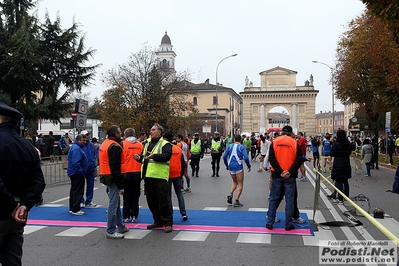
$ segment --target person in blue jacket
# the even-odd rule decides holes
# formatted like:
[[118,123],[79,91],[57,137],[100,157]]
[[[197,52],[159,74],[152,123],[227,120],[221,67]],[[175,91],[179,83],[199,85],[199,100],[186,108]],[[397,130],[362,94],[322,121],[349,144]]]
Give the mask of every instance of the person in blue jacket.
[[85,180],[85,174],[87,170],[88,166],[88,161],[86,155],[82,149],[86,141],[85,136],[80,134],[76,138],[75,142],[71,146],[68,155],[68,162],[67,173],[71,180],[71,187],[70,192],[69,205],[70,213],[74,215],[84,215],[85,213],[81,210],[80,203],[81,198],[83,197]]
[[82,131],[81,134],[85,136],[86,142],[84,146],[83,145],[83,150],[86,155],[88,161],[88,165],[87,170],[85,173],[86,185],[86,200],[84,200],[83,194],[80,203],[81,208],[96,208],[97,206],[98,205],[92,202],[94,194],[94,177],[96,169],[96,153],[94,145],[89,139],[89,132],[87,131]]
[[246,149],[241,143],[241,135],[235,135],[234,140],[234,144],[228,146],[225,151],[223,155],[223,160],[227,170],[229,171],[232,178],[233,182],[231,186],[230,193],[227,197],[227,202],[232,205],[233,194],[235,190],[236,192],[235,201],[233,205],[235,207],[240,207],[244,205],[239,201],[239,199],[242,193],[243,187],[244,176],[242,160],[244,160],[247,166],[249,173],[251,170],[251,166]]

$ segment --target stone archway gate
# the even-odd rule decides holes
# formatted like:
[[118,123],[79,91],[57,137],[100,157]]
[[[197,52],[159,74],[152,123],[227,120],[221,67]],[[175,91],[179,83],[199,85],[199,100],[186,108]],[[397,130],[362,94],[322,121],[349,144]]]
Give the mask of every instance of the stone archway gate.
[[278,106],[283,107],[288,110],[290,118],[290,124],[293,128],[295,132],[305,132],[307,136],[313,135],[317,132],[316,128],[315,111],[315,104],[318,91],[314,89],[313,84],[306,80],[304,86],[296,86],[296,73],[298,72],[279,67],[267,70],[260,73],[261,79],[261,87],[245,87],[244,92],[240,92],[243,101],[242,118],[242,132],[257,132],[262,133],[266,132],[269,126],[267,115],[271,109]]

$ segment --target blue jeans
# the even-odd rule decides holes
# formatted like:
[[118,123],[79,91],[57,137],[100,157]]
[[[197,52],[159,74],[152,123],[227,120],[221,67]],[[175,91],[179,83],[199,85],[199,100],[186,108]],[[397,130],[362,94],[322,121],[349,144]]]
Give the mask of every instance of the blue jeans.
[[178,178],[169,178],[168,184],[169,186],[168,195],[168,199],[170,204],[172,215],[173,213],[173,209],[172,198],[171,193],[172,195],[172,185],[173,185],[175,192],[176,195],[178,200],[179,208],[181,215],[186,215],[185,204],[185,203],[182,191],[182,178],[180,177]]
[[121,229],[125,227],[122,217],[120,206],[120,202],[119,189],[116,185],[117,184],[114,184],[107,186],[108,195],[109,199],[109,205],[107,215],[107,230],[106,228],[107,233],[112,234],[116,231],[116,225]]
[[369,163],[365,163],[366,167],[366,173],[369,177],[370,175],[370,168],[371,164]]
[[280,195],[284,187],[284,192],[286,203],[285,212],[286,218],[285,223],[285,227],[292,225],[292,219],[294,211],[294,202],[295,192],[296,178],[291,177],[287,179],[284,179],[280,177],[276,177],[272,176],[272,185],[271,189],[267,220],[267,224],[273,225],[275,221],[276,212],[279,201]]
[[91,203],[93,198],[94,192],[94,174],[95,170],[91,171],[85,172],[86,186],[86,199],[85,201],[83,195],[80,202],[81,203],[86,205]]

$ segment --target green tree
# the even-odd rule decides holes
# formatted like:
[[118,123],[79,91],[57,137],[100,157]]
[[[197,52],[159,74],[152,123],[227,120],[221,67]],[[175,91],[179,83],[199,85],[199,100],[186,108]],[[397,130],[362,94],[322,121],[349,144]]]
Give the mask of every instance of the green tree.
[[88,86],[93,78],[98,65],[88,66],[88,61],[96,51],[92,49],[84,49],[84,37],[78,29],[78,24],[74,22],[70,28],[62,29],[59,16],[53,23],[46,14],[45,23],[40,23],[37,18],[29,15],[28,11],[34,7],[36,2],[27,0],[2,0],[0,4],[0,93],[1,100],[15,107],[24,113],[26,120],[48,119],[56,123],[72,109],[72,103],[66,103],[67,96],[74,91],[80,92],[83,87]]
[[[187,96],[191,93],[190,83],[186,81],[188,77],[186,73],[177,74],[172,71],[159,69],[156,66],[156,55],[148,46],[144,45],[138,53],[130,55],[129,60],[126,64],[120,65],[115,69],[110,70],[105,77],[104,82],[110,89],[104,92],[100,109],[102,114],[101,119],[104,123],[103,127],[105,128],[111,124],[117,124],[124,128],[128,126],[133,127],[138,131],[148,131],[154,123],[159,123],[165,127],[167,131],[178,132],[180,129],[185,128],[194,123],[197,112],[192,103],[187,100]],[[116,118],[114,113],[117,113]]]
[[355,103],[359,105],[361,110],[365,112],[373,129],[377,129],[377,124],[380,114],[393,109],[397,109],[398,93],[397,81],[399,72],[398,71],[399,46],[397,46],[391,34],[385,25],[370,12],[366,12],[361,16],[352,21],[349,25],[349,29],[341,38],[338,44],[337,51],[337,61],[334,81],[335,83],[337,97],[344,103]]

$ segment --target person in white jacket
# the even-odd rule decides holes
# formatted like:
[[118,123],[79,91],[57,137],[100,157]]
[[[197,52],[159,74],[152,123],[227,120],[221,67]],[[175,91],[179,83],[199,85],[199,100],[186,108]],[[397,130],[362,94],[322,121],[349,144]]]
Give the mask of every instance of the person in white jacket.
[[229,171],[232,178],[233,182],[231,186],[230,193],[227,197],[227,202],[232,205],[233,193],[236,192],[235,201],[233,205],[235,207],[242,207],[243,205],[239,200],[242,193],[243,187],[244,176],[242,160],[244,160],[247,166],[249,173],[251,170],[251,166],[246,149],[241,143],[241,135],[235,135],[234,140],[234,144],[228,146],[225,151],[223,155],[223,160],[227,170]]
[[[266,169],[270,168],[269,164],[268,166],[268,158],[269,148],[271,143],[269,140],[269,136],[262,136],[260,144],[260,154],[261,154],[259,167],[258,172],[262,172],[264,167]],[[265,159],[267,159],[266,162],[265,163]],[[266,157],[267,155],[267,158]]]

